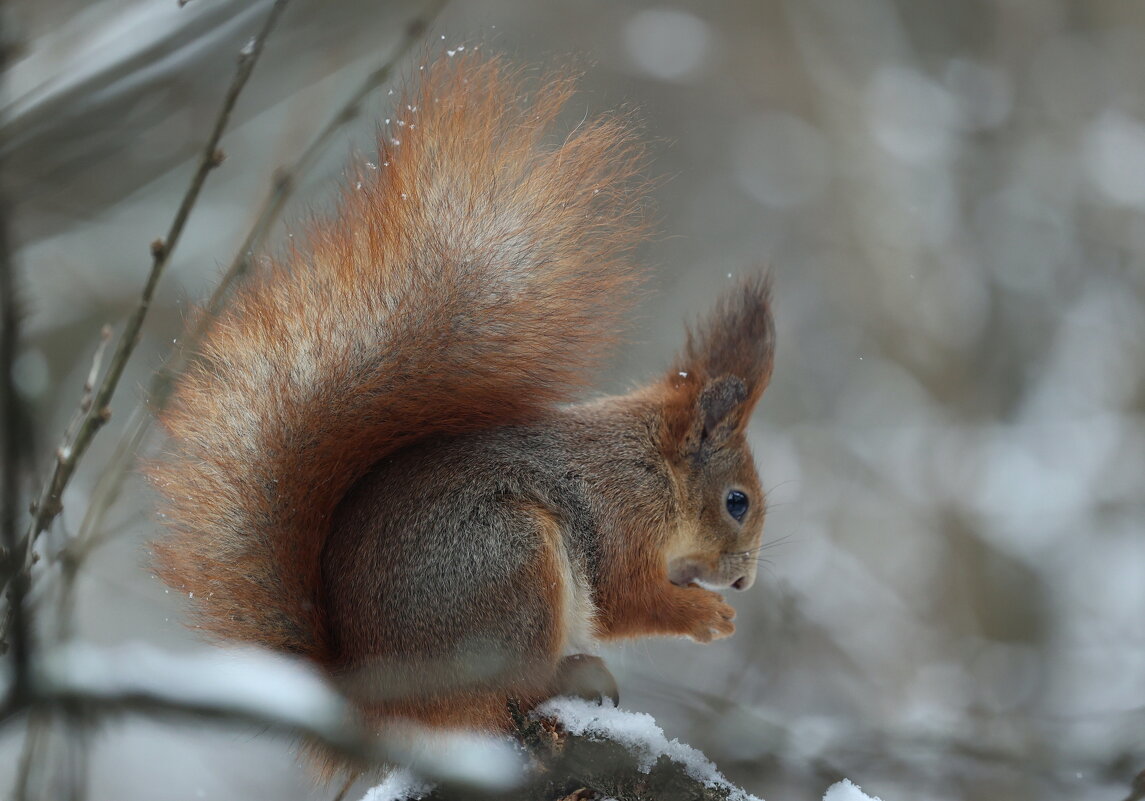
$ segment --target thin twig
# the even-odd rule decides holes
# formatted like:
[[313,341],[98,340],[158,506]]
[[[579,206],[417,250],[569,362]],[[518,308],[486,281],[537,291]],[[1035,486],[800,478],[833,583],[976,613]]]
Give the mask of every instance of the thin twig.
[[[234,77],[226,94],[212,131],[201,154],[198,165],[165,238],[151,243],[152,265],[138,304],[129,318],[102,381],[89,401],[89,407],[73,437],[65,439],[57,450],[55,467],[34,508],[32,521],[26,534],[23,548],[13,549],[12,553],[30,552],[35,541],[51,524],[61,510],[61,497],[83,455],[97,432],[109,419],[109,403],[130,357],[139,341],[142,325],[149,309],[156,286],[170,260],[209,172],[221,163],[223,155],[218,146],[238,97],[245,86],[262,52],[265,41],[289,0],[276,0],[259,33],[241,49]],[[27,572],[27,558],[23,564],[9,568],[16,581],[8,579],[13,588]],[[13,628],[19,625],[19,615],[13,615]]]
[[128,473],[128,467],[134,460],[147,429],[145,422],[148,416],[144,407],[137,406],[132,413],[127,432],[120,440],[107,466],[101,473],[92,491],[84,517],[75,535],[66,543],[57,556],[61,569],[57,619],[56,641],[62,641],[71,637],[74,615],[75,583],[81,568],[92,552],[112,538],[104,523],[106,515],[119,496]]
[[[359,115],[362,104],[369,94],[387,82],[397,65],[423,36],[449,0],[429,0],[422,12],[407,24],[403,37],[394,51],[365,78],[290,165],[276,169],[267,195],[248,233],[203,309],[194,329],[180,342],[180,346],[154,374],[149,393],[152,409],[159,410],[165,407],[172,378],[187,354],[193,353],[211,321],[219,314],[236,281],[248,272],[255,254],[260,251],[287,202],[329,143],[335,133]],[[149,425],[150,419],[143,419],[138,424],[144,428]]]
[[[21,551],[12,553],[6,567],[4,574],[9,570],[17,571],[14,576],[19,586],[13,586],[9,593],[9,602],[3,616],[0,620],[0,633],[6,634],[10,627],[18,627],[22,631],[28,631],[27,612],[24,602],[30,589],[30,577],[27,572],[27,567],[34,562],[35,556],[32,550],[32,540],[25,537],[20,547]],[[94,394],[94,388],[104,353],[111,337],[111,328],[105,324],[101,330],[100,342],[97,346],[88,375],[84,385],[80,403],[65,431],[63,442],[71,441],[86,415],[90,410]],[[15,598],[18,593],[23,599],[22,603],[16,603]],[[25,635],[14,635],[13,640],[20,639]],[[64,458],[65,454],[57,453],[57,459]],[[20,622],[15,619],[17,615],[21,616]]]
[[79,715],[70,715],[66,720],[66,736],[68,760],[67,773],[66,801],[84,801],[87,795],[91,748],[90,743],[91,737],[87,722]]
[[261,248],[271,228],[303,176],[311,167],[334,133],[359,115],[363,101],[376,89],[389,80],[397,63],[417,44],[449,0],[430,0],[420,14],[408,23],[403,38],[394,52],[378,67],[367,76],[292,165],[276,171],[270,191],[250,232],[206,305],[206,312],[200,323],[200,329],[219,312],[234,281],[248,271],[254,254]]
[[139,340],[143,322],[149,309],[155,289],[175,249],[209,172],[221,163],[222,155],[218,145],[239,95],[246,84],[261,53],[266,39],[289,0],[276,0],[260,32],[241,50],[235,75],[227,92],[212,132],[200,157],[198,166],[165,238],[152,242],[152,266],[138,304],[127,322],[112,358],[109,368],[95,395],[93,404],[73,441],[61,447],[62,458],[58,458],[55,471],[43,489],[28,536],[32,541],[48,527],[60,511],[60,496],[74,472],[75,466],[96,433],[109,418],[108,405],[131,355]]
[[[62,443],[67,443],[73,441],[80,427],[89,414],[93,405],[95,385],[100,373],[103,358],[112,335],[111,326],[105,324],[101,329],[99,342],[94,352],[91,365],[83,386],[80,402],[62,437]],[[64,458],[67,454],[57,454],[57,459]]]
[[[37,757],[46,753],[44,742],[50,735],[51,711],[45,708],[33,710],[29,716],[25,732],[25,739],[19,760],[16,780],[12,795],[13,801],[23,801],[35,795],[30,792],[32,780],[38,769],[40,776],[45,772]],[[37,788],[42,792],[44,787]]]
[[[293,190],[311,168],[336,132],[356,116],[362,103],[371,91],[386,83],[396,66],[430,26],[449,0],[433,0],[406,28],[405,35],[394,52],[367,76],[290,166],[276,171],[273,185],[242,245],[207,305],[213,312],[204,316],[199,328],[183,341],[181,352],[187,352],[202,335],[206,323],[224,302],[227,290],[249,267],[250,259],[261,247]],[[66,634],[73,591],[71,586],[84,558],[108,538],[102,535],[104,515],[120,492],[132,456],[147,433],[152,417],[136,408],[107,470],[101,472],[83,521],[76,535],[59,555],[63,566],[61,598],[61,639]],[[174,369],[173,362],[157,371],[151,388],[152,410],[164,406],[163,389]]]
[[[201,336],[206,324],[225,301],[226,294],[234,281],[249,269],[251,256],[260,249],[290,196],[339,129],[357,116],[361,105],[370,92],[387,82],[396,66],[431,25],[448,0],[431,0],[420,14],[407,24],[405,35],[394,52],[367,76],[290,166],[276,171],[274,183],[241,247],[206,306],[213,311],[203,316],[199,328],[183,341],[181,351],[186,354]],[[100,503],[89,508],[77,536],[62,553],[66,569],[70,560],[76,570],[84,558],[106,538],[91,534],[101,528],[104,513],[120,492],[130,458],[150,427],[151,415],[135,413],[107,470],[102,472],[93,495],[100,497]],[[151,388],[152,408],[162,408],[165,399],[163,390],[175,368],[171,363],[156,372]],[[10,609],[0,624],[0,633],[7,631],[10,623]],[[65,569],[63,580],[69,581],[69,571]],[[71,438],[70,433],[63,439],[66,444]],[[76,430],[74,425],[69,427],[69,432]],[[71,592],[65,588],[65,597]]]

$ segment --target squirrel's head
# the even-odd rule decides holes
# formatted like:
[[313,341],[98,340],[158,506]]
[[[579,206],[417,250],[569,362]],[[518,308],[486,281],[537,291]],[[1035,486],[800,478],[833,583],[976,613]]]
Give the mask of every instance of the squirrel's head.
[[676,480],[680,507],[675,535],[667,550],[669,578],[682,586],[697,581],[716,588],[747,589],[755,580],[765,509],[765,499],[745,433],[752,409],[770,380],[774,351],[774,325],[770,309],[770,281],[763,275],[745,281],[724,295],[699,329],[689,331],[686,345],[665,379],[668,387],[661,444]]

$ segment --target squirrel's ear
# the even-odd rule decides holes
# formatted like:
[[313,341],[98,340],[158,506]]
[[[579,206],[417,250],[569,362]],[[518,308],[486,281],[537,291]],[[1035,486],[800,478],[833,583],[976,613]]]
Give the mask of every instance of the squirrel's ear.
[[676,360],[667,379],[674,395],[669,412],[671,436],[684,451],[693,451],[706,444],[717,447],[745,428],[752,409],[769,382],[773,366],[775,330],[770,307],[770,278],[759,274],[742,282],[722,296],[713,310],[697,329],[689,332],[685,347]]

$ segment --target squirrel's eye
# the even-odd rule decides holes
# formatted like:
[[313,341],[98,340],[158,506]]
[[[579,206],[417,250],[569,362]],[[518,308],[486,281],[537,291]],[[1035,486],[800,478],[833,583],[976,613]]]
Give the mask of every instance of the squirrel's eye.
[[742,521],[749,507],[749,500],[747,495],[741,491],[737,490],[732,490],[728,492],[726,499],[726,507],[729,514],[738,521]]

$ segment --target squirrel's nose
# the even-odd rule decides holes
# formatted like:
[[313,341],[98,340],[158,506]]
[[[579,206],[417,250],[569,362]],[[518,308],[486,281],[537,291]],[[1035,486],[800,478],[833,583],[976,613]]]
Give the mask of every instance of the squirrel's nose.
[[746,590],[752,585],[753,581],[750,577],[742,576],[732,583],[732,587],[737,590]]

